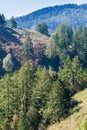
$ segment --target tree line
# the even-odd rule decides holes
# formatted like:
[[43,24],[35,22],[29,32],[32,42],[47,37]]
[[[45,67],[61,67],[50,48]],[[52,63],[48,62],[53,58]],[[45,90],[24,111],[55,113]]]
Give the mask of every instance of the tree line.
[[0,14],[0,26],[6,26],[8,24],[9,27],[13,28],[17,28],[17,22],[16,22],[14,17],[12,16],[9,21],[8,23],[4,15],[5,14]]

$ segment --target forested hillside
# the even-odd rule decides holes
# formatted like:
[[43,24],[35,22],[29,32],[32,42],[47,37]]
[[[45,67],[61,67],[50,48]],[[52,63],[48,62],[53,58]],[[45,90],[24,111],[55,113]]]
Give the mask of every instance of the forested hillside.
[[47,24],[49,31],[50,32],[54,32],[57,26],[61,24],[63,24],[67,25],[72,28],[74,29],[78,26],[87,26],[87,6],[86,4],[82,5],[66,4],[68,5],[63,5],[51,7],[49,7],[30,13],[32,14],[27,14],[27,15],[16,18],[17,24],[18,22],[18,27],[20,28],[31,29],[35,29],[38,23],[43,22],[45,22]]
[[[71,130],[71,123],[69,119],[72,118],[73,123],[72,128],[76,130],[87,130],[87,113],[86,101],[87,90],[86,92],[87,86],[87,27],[79,27],[75,29],[63,24],[59,25],[56,30],[53,34],[49,34],[47,25],[43,22],[38,24],[36,31],[27,30],[19,29],[17,28],[17,24],[13,16],[10,20],[9,28],[6,24],[4,15],[0,15],[0,19],[2,19],[0,22],[0,81],[0,130],[45,130],[49,126],[56,123],[60,123],[57,127],[60,128],[61,124],[61,121],[65,120],[66,124],[66,129],[68,125],[69,130]],[[85,117],[83,124],[80,119],[80,115],[82,119]],[[48,128],[50,129],[54,129],[54,126]],[[62,127],[61,130],[67,130]],[[81,92],[81,95],[76,93]],[[74,97],[75,93],[77,96]],[[78,94],[80,96],[78,99]],[[68,123],[67,122],[68,119]]]
[[[0,83],[0,130],[45,130],[48,126],[53,124],[57,122],[60,122],[66,119],[70,114],[72,118],[76,111],[73,111],[79,103],[79,100],[72,100],[72,96],[77,93],[87,88],[87,27],[80,27],[75,30],[65,25],[61,25],[57,27],[57,28],[54,34],[50,35],[44,34],[34,31],[28,31],[20,29],[14,28],[4,27],[0,27],[1,30],[0,35],[0,59],[1,57],[0,63],[1,67],[0,72],[1,76]],[[78,126],[73,125],[73,129],[75,127],[81,130],[87,128],[86,117],[84,120],[83,126],[76,125]],[[83,107],[82,111],[85,110],[86,112],[87,107]],[[78,118],[77,115],[74,119]],[[82,114],[81,115],[82,118],[84,113]],[[68,129],[70,130],[70,125]],[[81,121],[80,119],[79,125]],[[85,105],[85,103],[82,104]],[[80,112],[79,115],[80,117]]]

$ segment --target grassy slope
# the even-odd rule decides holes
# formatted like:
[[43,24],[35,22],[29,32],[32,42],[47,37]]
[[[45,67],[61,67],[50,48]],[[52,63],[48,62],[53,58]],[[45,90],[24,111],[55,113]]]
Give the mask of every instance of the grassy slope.
[[5,56],[6,58],[6,55],[10,52],[13,58],[14,64],[14,68],[15,70],[19,68],[22,60],[20,55],[20,51],[22,47],[23,42],[24,42],[26,37],[30,37],[32,40],[32,42],[33,44],[35,57],[34,62],[35,65],[39,65],[38,64],[41,59],[41,58],[44,54],[44,51],[47,43],[48,45],[49,41],[49,37],[47,37],[47,36],[40,33],[36,31],[30,30],[18,29],[14,29],[7,27],[0,27],[0,68],[1,68],[0,72],[0,76],[2,76],[3,72],[4,72],[2,68],[3,60]]
[[15,29],[14,29],[7,27],[0,27],[0,43],[2,43],[10,45],[13,43],[14,44],[19,44],[20,46],[20,43],[24,41],[25,37],[29,36],[30,38],[31,36],[32,41],[34,44],[37,43],[47,43],[48,41],[48,37],[47,36],[40,33],[36,31],[30,30]]
[[72,113],[69,117],[59,123],[57,123],[51,126],[49,126],[47,130],[78,130],[78,126],[80,126],[85,120],[86,118],[87,120],[87,89],[83,90],[83,91],[76,94],[73,98],[74,100],[78,102],[78,105],[74,107],[72,111],[71,110]]
[[25,39],[25,37],[30,37],[32,40],[33,45],[40,44],[38,43],[46,45],[49,41],[49,38],[45,35],[41,34],[38,32],[31,30],[14,29],[7,27],[0,27],[0,47],[7,53],[8,53],[10,48],[12,51],[13,56],[16,57],[20,54],[20,50],[21,46]]

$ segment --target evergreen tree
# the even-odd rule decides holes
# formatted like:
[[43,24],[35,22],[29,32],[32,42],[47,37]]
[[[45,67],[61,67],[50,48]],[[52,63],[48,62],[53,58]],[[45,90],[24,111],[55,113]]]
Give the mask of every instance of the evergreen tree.
[[58,36],[56,39],[56,35],[52,35],[49,39],[49,44],[46,45],[46,55],[50,58],[52,58],[56,56],[57,54],[58,56],[58,51],[57,44],[56,40],[58,40]]
[[51,80],[49,73],[46,69],[47,68],[38,68],[37,72],[36,73],[36,77],[35,81],[36,79],[36,84],[34,88],[33,87],[33,92],[32,96],[33,104],[38,110],[45,107],[46,104],[48,99],[48,95],[50,90]]
[[87,77],[86,75],[86,71],[84,71],[78,58],[78,56],[74,57],[72,61],[68,56],[65,62],[64,61],[64,65],[63,68],[60,68],[58,73],[58,77],[62,82],[66,84],[66,86],[70,89],[71,93],[74,93],[80,91],[82,88],[83,90],[85,85],[86,87],[86,82],[84,78],[85,77]]
[[0,14],[0,26],[5,26],[6,25],[6,21],[4,15],[5,14]]
[[11,127],[11,123],[14,110],[13,103],[12,105],[13,101],[13,97],[14,99],[13,95],[13,91],[14,91],[12,87],[12,84],[11,75],[6,75],[0,82],[1,91],[0,94],[0,103],[1,101],[0,106],[0,129],[3,130],[4,129],[5,130],[9,130]]
[[77,54],[79,58],[84,67],[87,67],[87,28],[85,27],[82,28],[80,27],[78,28],[74,31],[73,42],[75,49],[76,56]]
[[61,81],[60,83],[58,80],[53,83],[51,91],[49,95],[49,98],[47,112],[45,113],[48,113],[48,117],[50,121],[50,123],[56,122],[61,120],[61,118],[65,118],[69,112],[69,108],[70,108],[71,101],[69,93],[69,91],[64,85]]
[[[37,73],[36,71],[35,86],[33,89],[32,98],[32,105],[34,108],[36,116],[38,114],[37,118],[34,120],[38,120],[37,125],[39,127],[38,125],[44,125],[42,126],[46,125],[47,121],[47,117],[46,119],[44,112],[47,106],[47,101],[49,100],[48,96],[49,98],[48,94],[49,96],[51,85],[51,80],[48,70],[45,69],[47,68],[40,68],[42,67],[38,68]],[[33,125],[36,126],[36,121],[34,122],[33,120]]]
[[9,26],[12,28],[17,28],[17,23],[13,16],[12,16],[10,20],[9,21]]
[[27,61],[32,59],[34,55],[33,48],[33,44],[30,38],[28,37],[26,37],[25,42],[23,44],[21,51],[21,56],[24,60],[28,60]]
[[[28,111],[27,116],[28,116],[29,128],[32,130],[38,130],[38,124],[40,123],[41,117],[41,116],[38,109],[33,106],[34,105],[31,105]],[[32,102],[30,103],[32,104]]]
[[42,22],[38,24],[36,28],[36,32],[37,31],[43,34],[48,35],[49,35],[48,31],[48,27],[47,27],[46,23]]
[[[33,75],[34,71],[32,64],[27,61],[26,63],[25,61],[25,65],[24,63],[22,67],[19,71],[19,75],[18,78],[19,82],[18,82],[20,90],[19,92],[20,96],[20,106],[19,110],[20,108],[19,118],[20,116],[18,124],[22,123],[22,120],[23,122],[26,118],[26,121],[24,127],[28,125],[29,127],[29,124],[27,120],[28,118],[27,114],[31,103],[32,90],[33,86],[34,74]],[[22,126],[20,125],[19,124],[18,129],[21,130]],[[26,130],[26,128],[22,129],[25,130]],[[21,113],[22,111],[22,115],[20,115]]]
[[18,125],[18,129],[16,130],[28,130],[29,126],[28,128],[28,122],[26,117],[22,111],[20,113]]
[[55,34],[53,38],[56,45],[57,51],[59,55],[61,62],[62,64],[65,59],[66,61],[67,56],[71,53],[71,51],[70,47],[72,47],[72,37],[73,33],[72,29],[65,25],[62,25],[58,26],[58,28],[56,30]]

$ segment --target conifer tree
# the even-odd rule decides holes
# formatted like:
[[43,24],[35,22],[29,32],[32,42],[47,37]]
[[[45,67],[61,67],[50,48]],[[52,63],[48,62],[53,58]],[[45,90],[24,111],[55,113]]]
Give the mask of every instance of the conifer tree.
[[48,35],[49,35],[48,31],[48,27],[47,27],[46,23],[42,22],[38,24],[36,28],[36,32],[37,31],[43,34]]
[[28,36],[27,38],[26,36],[25,41],[23,44],[21,51],[21,56],[24,60],[28,60],[27,61],[32,59],[34,54],[33,49],[33,44],[30,38]]
[[[19,118],[20,116],[18,124],[22,123],[22,120],[23,122],[26,118],[26,121],[24,127],[28,125],[29,127],[29,123],[27,121],[28,117],[27,114],[30,106],[31,100],[32,90],[33,86],[34,74],[34,70],[32,64],[28,61],[24,63],[22,67],[19,71],[19,77],[18,75],[19,82],[18,82],[20,90],[19,92],[20,94],[20,106],[19,110],[20,108]],[[22,129],[21,128],[23,127],[20,125],[19,124],[18,129],[21,130],[26,130],[26,128]]]
[[9,26],[12,28],[17,28],[17,23],[13,16],[12,16],[10,20],[9,21]]
[[69,47],[72,47],[72,39],[73,33],[72,29],[65,25],[62,25],[58,26],[58,28],[56,30],[55,34],[53,38],[56,45],[56,49],[59,55],[59,56],[61,63],[63,63],[64,59],[65,61],[68,55],[69,55],[71,51]]
[[48,116],[48,118],[50,121],[50,123],[56,122],[61,120],[61,118],[65,118],[69,112],[71,101],[69,93],[71,93],[69,91],[63,83],[57,80],[57,81],[54,82],[52,86],[51,92],[49,94],[49,98],[47,112],[46,112]]
[[5,26],[6,25],[6,21],[4,15],[5,14],[0,14],[0,26]]
[[71,60],[68,56],[65,62],[64,61],[64,65],[63,68],[60,68],[58,73],[58,77],[62,82],[66,84],[66,85],[69,89],[71,92],[71,93],[75,93],[85,88],[83,87],[86,86],[86,80],[85,82],[84,77],[87,77],[86,75],[86,71],[84,71],[80,62],[78,58],[78,56],[76,56]]

